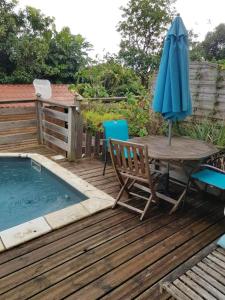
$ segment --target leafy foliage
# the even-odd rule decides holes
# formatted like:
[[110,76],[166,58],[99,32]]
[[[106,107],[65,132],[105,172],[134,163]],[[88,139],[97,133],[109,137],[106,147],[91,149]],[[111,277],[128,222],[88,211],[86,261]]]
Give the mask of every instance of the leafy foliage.
[[162,43],[166,30],[166,28],[172,19],[174,12],[172,5],[175,1],[173,0],[130,0],[126,7],[122,7],[121,9],[123,13],[122,17],[123,19],[118,26],[118,30],[122,36],[119,55],[124,62],[126,66],[133,68],[141,77],[144,84],[147,85],[148,81],[148,76],[150,69],[153,69],[157,67],[159,62],[159,56],[162,47]]
[[68,27],[64,27],[60,32],[56,32],[54,39],[51,39],[49,46],[49,51],[46,59],[46,63],[49,67],[46,71],[48,77],[51,81],[55,82],[72,83],[75,78],[75,74],[79,69],[87,64],[89,62],[86,50],[89,49],[90,45],[81,35],[72,35]]
[[223,65],[224,65],[225,55],[225,24],[221,23],[211,32],[208,32],[203,42],[198,42],[196,41],[192,43],[191,44],[190,59],[193,60],[201,61],[202,60],[215,61]]
[[132,136],[144,136],[148,134],[151,127],[151,122],[149,112],[149,100],[147,97],[142,99],[137,99],[130,95],[127,100],[115,103],[107,104],[100,102],[94,102],[92,101],[86,109],[83,114],[86,121],[88,127],[95,131],[102,131],[102,121],[107,120],[126,119],[129,124],[129,134]]
[[25,83],[32,82],[35,77],[41,78],[46,77],[55,82],[61,82],[70,83],[74,81],[74,74],[87,63],[88,59],[87,51],[89,50],[90,46],[81,35],[72,35],[69,28],[63,28],[59,33],[56,30],[53,18],[46,16],[39,10],[29,6],[22,10],[17,8],[17,1],[13,0],[1,0],[0,5],[0,83],[11,83],[9,82]]
[[102,132],[103,130],[103,129],[102,125],[104,121],[109,120],[118,120],[123,118],[123,116],[117,113],[105,112],[103,111],[99,112],[92,109],[93,110],[88,110],[83,112],[83,116],[86,122],[87,127],[93,132]]
[[76,82],[72,87],[73,90],[75,90],[85,98],[94,97],[122,96],[126,96],[127,94],[131,93],[135,95],[139,95],[144,94],[145,90],[140,81],[140,80],[133,70],[122,66],[117,62],[111,59],[107,62],[85,68],[77,73]]
[[204,56],[204,51],[201,44],[198,40],[198,36],[193,30],[189,30],[188,34],[189,48],[189,57],[191,61],[202,61]]
[[206,36],[204,41],[202,43],[202,47],[204,51],[204,55],[206,60],[211,60],[215,59],[216,60],[225,59],[225,24],[221,23],[223,24],[219,24],[212,32],[208,32]]
[[206,117],[201,122],[193,120],[190,122],[182,122],[176,123],[173,129],[173,131],[174,135],[185,136],[209,142],[214,144],[218,146],[219,147],[225,147],[225,128],[222,122],[217,121],[217,122],[214,121]]

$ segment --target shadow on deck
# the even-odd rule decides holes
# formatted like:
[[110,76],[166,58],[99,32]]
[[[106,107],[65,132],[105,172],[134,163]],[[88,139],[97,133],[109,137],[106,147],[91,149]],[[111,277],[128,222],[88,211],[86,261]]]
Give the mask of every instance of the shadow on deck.
[[[57,299],[83,299],[88,300],[101,298],[106,299],[168,299],[168,295],[159,296],[158,282],[169,274],[173,274],[175,270],[195,255],[201,253],[203,249],[224,233],[223,203],[209,197],[202,199],[197,194],[195,199],[189,199],[183,209],[172,215],[160,208],[153,208],[144,221],[139,222],[139,216],[121,208],[106,210],[62,228],[0,254],[0,299]],[[105,178],[102,174],[102,162],[95,160],[77,163],[59,162],[62,166],[86,180],[98,188],[114,196],[120,189],[112,169],[108,167]],[[50,150],[42,146],[27,144],[14,146],[6,151],[13,151],[36,152],[51,157],[54,153]],[[2,147],[0,151],[7,150]]]

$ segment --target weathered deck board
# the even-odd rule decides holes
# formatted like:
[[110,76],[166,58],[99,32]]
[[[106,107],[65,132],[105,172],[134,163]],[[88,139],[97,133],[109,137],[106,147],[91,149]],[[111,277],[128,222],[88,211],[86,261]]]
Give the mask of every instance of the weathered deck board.
[[[221,235],[224,231],[223,203],[210,199],[202,199],[198,197],[194,201],[190,199],[184,209],[172,215],[161,208],[153,208],[143,222],[139,222],[139,216],[124,209],[107,210],[54,231],[36,239],[0,254],[0,299],[68,299],[135,299],[158,299],[157,284],[160,280],[193,256]],[[102,162],[95,160],[72,163],[61,161],[61,165],[106,192],[115,195],[119,188],[116,178],[110,166],[107,168],[106,177],[102,176]],[[55,153],[51,150],[31,142],[10,147],[0,147],[0,151],[37,152],[51,158]],[[214,252],[214,259],[220,259],[220,252]],[[164,293],[161,300],[170,298]]]
[[[209,267],[204,261],[205,259],[193,266],[185,272],[181,274],[182,275],[172,281],[167,281],[163,282],[161,286],[162,290],[166,290],[172,296],[176,299],[181,299],[181,298],[178,294],[182,292],[185,294],[183,298],[187,297],[193,300],[214,299],[212,300],[218,299],[222,300],[225,299],[225,278],[220,274],[214,270]],[[224,249],[221,248],[215,245],[212,250],[206,257],[210,262],[210,257],[217,256],[222,260],[220,261],[225,261],[224,254]],[[219,267],[223,270],[223,275],[225,270],[225,264],[220,263]],[[178,293],[177,295],[173,292]]]

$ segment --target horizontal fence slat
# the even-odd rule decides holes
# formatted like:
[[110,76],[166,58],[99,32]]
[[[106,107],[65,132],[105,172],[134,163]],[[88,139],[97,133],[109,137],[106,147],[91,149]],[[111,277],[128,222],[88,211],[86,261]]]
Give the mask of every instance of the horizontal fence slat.
[[37,133],[35,132],[31,133],[21,133],[9,135],[0,136],[0,145],[9,144],[13,144],[19,142],[26,141],[24,140],[36,139],[37,137]]
[[53,131],[62,135],[66,137],[68,137],[68,129],[57,125],[53,123],[49,122],[45,120],[42,120],[42,123],[43,127]]
[[0,101],[0,105],[3,104],[19,104],[17,103],[21,104],[22,102],[22,104],[27,103],[35,103],[36,101],[36,99],[11,99],[11,100],[9,99],[7,100],[2,100]]
[[196,68],[196,69],[205,67],[206,68],[210,68],[214,69],[216,68],[217,70],[217,65],[215,63],[207,62],[207,61],[203,63],[201,62],[196,61],[192,61],[190,64],[190,68]]
[[50,117],[64,121],[66,121],[67,123],[68,119],[68,114],[54,110],[47,108],[42,108],[41,110],[43,111],[41,112],[49,116]]
[[[121,96],[123,97],[99,97],[87,98],[83,98],[82,100],[83,102],[88,101],[97,101],[106,102],[107,104],[107,102],[111,103],[109,102],[114,102],[127,101],[127,97],[125,96]],[[141,99],[141,96],[134,96],[134,98],[139,99]]]
[[61,140],[44,132],[43,131],[43,136],[45,141],[49,142],[58,147],[66,151],[68,151],[68,144]]
[[202,82],[204,84],[202,85],[207,85],[209,84],[211,86],[216,86],[217,82],[216,84],[215,77],[214,78],[212,74],[212,77],[208,77],[210,76],[204,78],[204,79],[202,78],[201,80],[197,79],[193,76],[189,77],[190,82],[194,85],[201,85]]
[[41,103],[51,104],[52,106],[56,106],[64,108],[74,107],[78,106],[74,103],[73,104],[71,103],[63,103],[58,100],[58,101],[47,100],[43,100],[40,99],[36,101],[39,101]]
[[[14,115],[20,115],[31,114],[35,114],[35,107],[31,106],[33,107],[9,107],[5,108],[4,106],[4,108],[0,106],[0,119],[1,121],[1,116]],[[1,102],[0,104],[1,106]]]
[[0,131],[3,131],[15,128],[15,129],[20,128],[36,127],[37,123],[38,122],[34,119],[30,119],[32,120],[26,120],[12,121],[8,121],[0,122]]

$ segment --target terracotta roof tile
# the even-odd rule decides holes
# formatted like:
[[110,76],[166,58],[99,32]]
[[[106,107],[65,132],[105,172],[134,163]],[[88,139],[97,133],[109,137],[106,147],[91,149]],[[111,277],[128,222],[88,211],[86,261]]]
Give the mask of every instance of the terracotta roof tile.
[[[30,103],[22,104],[18,103],[12,104],[1,104],[1,101],[10,100],[15,100],[36,99],[35,92],[33,85],[34,84],[0,84],[0,107],[6,107],[11,106],[15,107],[24,106],[31,106],[34,104]],[[61,101],[59,102],[73,103],[74,99],[74,94],[68,90],[68,85],[66,84],[51,84],[52,90],[52,98],[49,100]]]

